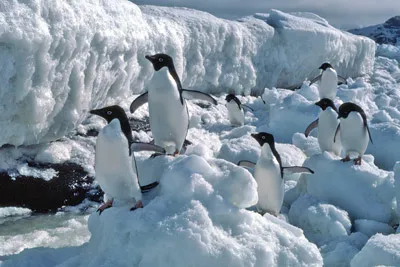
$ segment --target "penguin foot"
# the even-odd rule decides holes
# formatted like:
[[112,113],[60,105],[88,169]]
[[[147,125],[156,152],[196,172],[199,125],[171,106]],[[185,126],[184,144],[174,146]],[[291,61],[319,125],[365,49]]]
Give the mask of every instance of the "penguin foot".
[[346,162],[350,161],[350,157],[348,156],[344,157],[346,158],[341,159],[342,162]]
[[143,208],[143,204],[142,201],[137,201],[134,207],[131,208],[130,211],[133,211],[139,208]]
[[359,157],[353,160],[355,165],[361,165],[362,161],[362,159],[360,155]]
[[108,201],[103,204],[103,205],[98,208],[96,212],[100,212],[99,213],[100,216],[101,214],[104,210],[109,208],[112,207],[113,201],[111,200]]
[[179,150],[177,149],[173,154],[174,157],[180,154]]
[[166,155],[165,154],[156,152],[157,153],[153,153],[150,157],[151,158],[155,158],[162,155]]

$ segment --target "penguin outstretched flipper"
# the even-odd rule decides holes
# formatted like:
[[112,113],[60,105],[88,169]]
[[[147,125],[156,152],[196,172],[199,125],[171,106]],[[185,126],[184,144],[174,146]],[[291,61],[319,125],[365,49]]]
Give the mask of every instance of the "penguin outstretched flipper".
[[309,85],[313,85],[312,84],[317,82],[320,80],[321,80],[322,74],[319,75],[311,80]]
[[250,168],[254,168],[256,164],[256,163],[250,161],[244,160],[240,161],[236,164],[239,166]]
[[343,77],[339,75],[337,76],[338,78],[338,85],[343,84],[347,84],[347,80]]
[[133,152],[146,151],[153,151],[158,153],[165,154],[165,149],[157,145],[151,143],[147,143],[133,142],[131,145],[131,149]]
[[316,128],[318,127],[318,119],[317,119],[311,123],[310,124],[306,129],[304,135],[305,133],[305,137],[308,137],[311,132]]
[[193,100],[196,99],[206,101],[216,105],[218,104],[217,100],[216,100],[211,96],[209,94],[198,91],[185,89],[182,89],[181,91],[182,97],[189,100]]
[[131,103],[130,108],[130,112],[133,113],[141,106],[146,103],[148,102],[148,92],[144,93],[138,97]]
[[288,167],[283,167],[283,170],[284,174],[302,173],[307,173],[314,174],[314,171],[307,167],[299,166],[292,166]]

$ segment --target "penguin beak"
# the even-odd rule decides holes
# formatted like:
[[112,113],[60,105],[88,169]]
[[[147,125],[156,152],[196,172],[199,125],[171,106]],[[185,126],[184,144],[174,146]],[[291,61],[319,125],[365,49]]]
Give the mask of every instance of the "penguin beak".
[[148,60],[153,63],[154,57],[149,55],[147,55],[144,57]]
[[102,113],[101,113],[100,109],[93,109],[95,110],[90,110],[89,113],[95,115],[97,115],[102,117]]
[[340,116],[339,114],[337,118],[338,119],[342,118],[341,114]]

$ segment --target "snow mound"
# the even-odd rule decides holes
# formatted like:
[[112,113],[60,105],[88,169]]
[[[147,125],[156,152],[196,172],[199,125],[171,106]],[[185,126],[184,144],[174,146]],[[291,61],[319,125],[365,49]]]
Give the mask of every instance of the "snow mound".
[[373,162],[373,157],[369,155],[363,156],[363,161],[361,166],[356,166],[352,161],[344,163],[337,157],[327,152],[321,154],[312,156],[305,161],[304,165],[314,170],[314,175],[307,176],[307,175],[301,177],[298,186],[301,191],[342,209],[348,212],[351,219],[367,219],[385,223],[389,222],[394,211],[393,205],[395,194],[393,172],[387,172],[376,167]]
[[0,81],[2,85],[0,112],[0,144],[25,145],[41,143],[58,139],[77,127],[86,117],[89,109],[110,104],[126,105],[126,99],[133,94],[143,92],[154,71],[143,55],[164,51],[172,56],[184,87],[215,93],[227,90],[244,94],[274,86],[282,87],[299,83],[311,75],[315,76],[318,66],[324,61],[329,60],[342,76],[359,76],[372,71],[376,46],[372,40],[338,30],[314,16],[291,15],[275,10],[269,13],[244,18],[239,21],[231,21],[217,18],[207,13],[189,9],[148,6],[138,6],[129,1],[80,1],[76,0],[59,2],[27,0],[23,2],[11,1],[0,5],[0,21],[2,25],[0,32]]
[[381,233],[386,235],[394,233],[394,228],[387,224],[374,221],[370,220],[360,219],[359,220],[355,220],[354,224],[356,231],[360,232],[366,235],[366,236],[370,237],[378,233]]
[[13,207],[1,207],[0,210],[0,221],[1,223],[1,218],[3,218],[11,216],[26,216],[30,214],[31,214],[32,211],[31,210],[27,208]]
[[387,236],[381,234],[377,234],[368,240],[367,244],[363,248],[356,256],[352,259],[351,264],[352,267],[365,266],[367,267],[372,266],[384,265],[385,266],[400,266],[400,234],[394,234]]
[[[195,155],[159,161],[159,167],[165,171],[156,170],[152,173],[162,173],[157,195],[151,199],[144,197],[145,204],[144,208],[131,212],[126,205],[115,206],[104,211],[100,217],[97,212],[90,215],[88,225],[91,236],[90,241],[81,247],[74,256],[72,256],[59,266],[190,266],[322,266],[322,258],[316,246],[306,239],[301,230],[275,217],[261,216],[257,213],[239,208],[236,206],[250,206],[257,202],[256,183],[248,171],[224,160],[214,159],[207,160]],[[16,257],[20,266],[28,266],[30,257],[38,257],[34,254],[23,253],[21,257]],[[143,169],[144,165],[138,164],[139,170],[142,174],[151,172]],[[49,260],[54,265],[54,258],[49,256]],[[12,257],[9,264],[12,266]],[[53,256],[54,251],[49,251]]]
[[298,198],[292,205],[289,211],[289,217],[290,223],[302,229],[307,239],[319,246],[337,237],[350,235],[351,222],[347,212],[340,209],[332,205],[320,202],[314,197],[305,195]]

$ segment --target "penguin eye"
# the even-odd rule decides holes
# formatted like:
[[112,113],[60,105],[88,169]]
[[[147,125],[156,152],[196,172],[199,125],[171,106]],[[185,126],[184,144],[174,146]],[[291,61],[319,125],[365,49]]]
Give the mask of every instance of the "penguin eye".
[[160,57],[159,60],[159,62],[163,62],[164,61],[163,58]]
[[111,115],[112,113],[112,111],[107,111],[107,115]]
[[266,137],[264,136],[262,136],[262,138],[264,141]]

